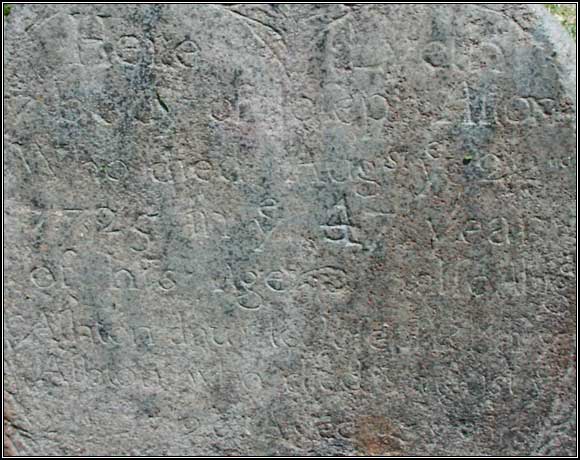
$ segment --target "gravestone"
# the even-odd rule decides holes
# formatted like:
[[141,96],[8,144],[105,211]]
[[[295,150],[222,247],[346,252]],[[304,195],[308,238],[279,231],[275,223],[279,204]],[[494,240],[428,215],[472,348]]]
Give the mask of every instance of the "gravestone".
[[574,44],[541,7],[521,4],[416,5],[243,5],[17,4],[5,20],[5,190],[4,365],[5,451],[11,455],[573,455],[576,449],[576,309],[576,112]]

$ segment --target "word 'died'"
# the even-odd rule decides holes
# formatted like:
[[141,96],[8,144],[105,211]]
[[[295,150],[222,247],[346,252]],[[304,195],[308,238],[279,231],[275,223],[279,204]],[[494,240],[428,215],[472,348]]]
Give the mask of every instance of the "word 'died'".
[[241,170],[237,161],[231,158],[226,158],[219,161],[212,161],[204,159],[194,160],[185,160],[181,159],[167,160],[160,160],[149,165],[149,174],[154,183],[171,185],[180,184],[190,184],[195,185],[214,184],[221,182],[236,182],[241,180]]
[[360,362],[355,361],[350,363],[338,373],[329,368],[320,367],[301,372],[288,375],[284,380],[284,390],[289,396],[310,395],[319,397],[321,392],[325,394],[331,393],[348,392],[346,393],[361,391],[362,372]]

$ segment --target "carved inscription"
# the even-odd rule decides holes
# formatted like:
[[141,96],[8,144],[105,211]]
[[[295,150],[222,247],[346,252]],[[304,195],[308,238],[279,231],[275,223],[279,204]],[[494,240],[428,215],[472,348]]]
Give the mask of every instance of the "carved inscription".
[[567,64],[560,61],[571,52],[544,23],[538,6],[510,4],[225,4],[190,6],[178,4],[76,4],[37,6],[20,4],[6,18],[6,145],[5,344],[6,392],[11,405],[8,448],[17,455],[172,456],[324,455],[329,456],[500,453],[507,455],[573,452],[573,401],[576,315],[575,107]]

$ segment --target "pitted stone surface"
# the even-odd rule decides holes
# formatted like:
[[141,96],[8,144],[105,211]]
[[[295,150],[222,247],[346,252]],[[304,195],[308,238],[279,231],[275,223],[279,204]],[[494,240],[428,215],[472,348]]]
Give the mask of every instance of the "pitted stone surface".
[[8,448],[14,455],[573,455],[576,450],[576,110],[574,45],[540,7],[513,4],[441,5],[17,5],[5,20],[5,198],[4,377]]

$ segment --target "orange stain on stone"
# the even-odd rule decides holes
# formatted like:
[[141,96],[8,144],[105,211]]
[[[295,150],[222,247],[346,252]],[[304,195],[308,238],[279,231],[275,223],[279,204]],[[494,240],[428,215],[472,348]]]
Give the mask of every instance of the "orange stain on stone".
[[403,455],[404,446],[402,441],[399,436],[398,430],[386,417],[372,415],[359,418],[356,425],[355,442],[357,449],[361,455],[378,456],[399,456]]

